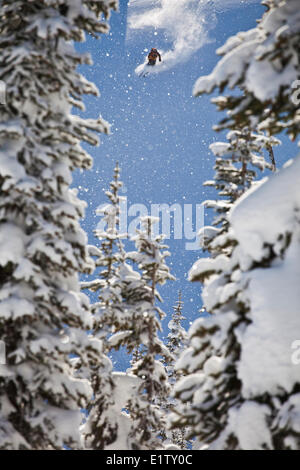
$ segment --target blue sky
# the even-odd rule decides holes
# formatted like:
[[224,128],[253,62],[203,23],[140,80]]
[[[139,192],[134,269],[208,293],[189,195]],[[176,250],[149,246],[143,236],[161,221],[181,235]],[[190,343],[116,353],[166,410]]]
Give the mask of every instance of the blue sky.
[[[175,0],[132,0],[128,7],[126,0],[120,0],[120,13],[112,13],[110,34],[97,41],[91,38],[79,45],[79,50],[91,52],[95,65],[82,67],[81,72],[99,87],[101,98],[89,97],[85,99],[86,107],[85,117],[97,117],[100,113],[112,126],[111,136],[102,136],[100,148],[87,148],[94,158],[94,166],[91,171],[74,175],[74,186],[79,187],[81,199],[87,200],[88,206],[82,226],[88,234],[90,243],[96,243],[92,232],[100,219],[95,214],[96,207],[106,201],[104,192],[109,186],[116,160],[120,165],[129,205],[135,203],[143,204],[150,208],[152,203],[183,204],[200,204],[205,200],[213,197],[212,189],[202,187],[203,182],[212,178],[214,159],[208,148],[211,142],[222,139],[221,135],[214,132],[211,127],[220,120],[221,116],[210,102],[211,96],[192,97],[193,84],[199,76],[209,74],[218,60],[215,50],[224,43],[227,38],[239,31],[251,29],[264,10],[260,2],[231,0],[222,2],[218,0],[212,1],[178,0],[178,4],[186,3],[189,16],[188,28],[192,29],[194,15],[202,29],[197,42],[184,35],[182,12],[169,21],[168,10],[159,16],[150,14],[154,7],[165,6]],[[187,318],[186,326],[196,318],[201,307],[200,284],[190,284],[186,279],[188,270],[203,253],[199,250],[189,251],[185,249],[186,240],[175,240],[171,237],[167,242],[172,253],[169,264],[177,281],[162,287],[160,291],[164,299],[163,309],[169,316],[181,288],[185,305],[184,313]],[[159,72],[142,79],[135,72],[136,67],[143,63],[147,54],[146,50],[156,46],[168,63]],[[284,145],[274,150],[279,167],[289,157],[296,155],[292,145],[284,138]],[[204,5],[202,10],[192,10],[200,3]],[[206,213],[205,223],[209,223],[212,217]],[[137,2],[144,3],[143,8],[137,8]],[[143,13],[140,19],[134,15]],[[150,20],[156,18],[152,27]],[[164,320],[165,329],[168,321]]]

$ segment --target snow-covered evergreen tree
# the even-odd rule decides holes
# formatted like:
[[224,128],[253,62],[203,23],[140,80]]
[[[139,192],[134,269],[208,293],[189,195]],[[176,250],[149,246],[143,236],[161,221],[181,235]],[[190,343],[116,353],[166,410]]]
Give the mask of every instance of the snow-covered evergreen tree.
[[255,28],[245,32],[241,32],[227,40],[224,46],[218,49],[217,53],[223,56],[211,74],[205,77],[200,77],[194,86],[194,94],[197,96],[203,93],[211,93],[217,86],[222,94],[226,86],[230,89],[239,88],[241,92],[218,97],[214,101],[220,110],[228,110],[228,115],[221,122],[218,128],[240,129],[247,126],[253,129],[258,128],[267,130],[271,134],[275,134],[285,130],[293,140],[300,132],[299,118],[300,112],[299,106],[300,96],[300,55],[299,51],[300,35],[300,13],[298,0],[263,0],[267,10]]
[[100,269],[97,279],[81,283],[82,289],[87,289],[98,293],[98,301],[91,307],[94,315],[93,335],[102,342],[102,351],[95,362],[90,365],[91,369],[90,373],[93,389],[93,398],[89,405],[87,422],[83,431],[87,448],[97,450],[106,449],[118,441],[120,433],[120,423],[124,418],[121,412],[121,406],[116,401],[118,394],[117,386],[114,379],[112,362],[107,356],[110,350],[109,339],[113,332],[118,331],[121,316],[123,312],[122,281],[120,273],[124,271],[125,259],[125,253],[122,240],[127,234],[120,234],[120,209],[121,197],[119,193],[123,183],[120,180],[120,169],[117,163],[114,172],[114,179],[110,184],[110,188],[106,193],[109,203],[99,208],[96,213],[103,215],[102,222],[102,228],[95,229],[95,235],[101,242],[100,248],[89,246],[90,254],[96,257],[95,265]]
[[300,299],[298,286],[299,280],[299,218],[300,196],[299,190],[300,158],[252,191],[248,192],[236,202],[229,216],[231,235],[236,244],[231,255],[198,262],[198,271],[191,274],[205,281],[203,297],[206,309],[214,314],[208,318],[196,320],[189,331],[190,345],[181,357],[179,366],[188,374],[176,385],[176,396],[181,402],[180,409],[175,409],[174,423],[191,425],[192,433],[202,444],[214,449],[300,449],[299,416],[300,409],[299,388],[299,367],[295,349],[300,325],[299,314]]
[[118,437],[118,429],[120,413],[117,413],[115,407],[115,400],[116,386],[113,375],[113,368],[111,360],[107,356],[102,348],[97,358],[91,365],[91,370],[90,374],[93,391],[93,396],[87,408],[88,414],[87,420],[82,430],[85,442],[85,449],[101,450],[105,449],[109,445],[115,442]]
[[169,357],[169,351],[159,338],[158,333],[161,329],[160,321],[165,315],[157,304],[157,300],[161,302],[161,298],[157,290],[157,286],[173,278],[164,259],[170,254],[165,250],[166,246],[162,244],[163,236],[153,234],[153,224],[157,222],[154,217],[145,217],[141,219],[143,226],[133,238],[138,251],[129,253],[128,256],[139,268],[143,285],[134,301],[136,314],[135,322],[140,348],[140,359],[133,363],[131,372],[142,380],[136,394],[128,403],[131,418],[133,422],[130,433],[133,443],[133,447],[137,449],[154,449],[161,448],[162,444],[158,436],[165,427],[165,417],[160,408],[159,404],[166,399],[169,393],[169,386],[166,371],[161,361],[162,357]]
[[[196,436],[200,445],[213,449],[300,449],[299,416],[299,371],[293,357],[293,349],[299,329],[299,268],[297,263],[299,248],[299,159],[289,162],[283,170],[255,185],[222,211],[220,231],[214,227],[208,231],[204,246],[214,255],[211,259],[203,258],[196,262],[190,272],[190,280],[204,282],[203,295],[204,309],[213,314],[208,318],[198,318],[189,330],[189,347],[182,355],[177,366],[187,375],[176,385],[175,394],[181,405],[174,410],[173,426],[190,426],[192,436]],[[225,86],[242,88],[243,95],[216,98],[219,108],[231,111],[219,128],[239,129],[248,125],[251,130],[257,124],[272,135],[285,128],[293,139],[299,133],[299,112],[291,97],[293,80],[299,78],[299,40],[300,22],[298,1],[266,1],[269,9],[255,29],[230,39],[220,51],[224,56],[210,76],[199,79],[195,88],[196,95],[219,87],[222,91]]]
[[141,355],[139,347],[137,347],[133,349],[131,361],[131,366],[133,366],[141,357]]
[[97,36],[109,29],[100,16],[108,16],[110,8],[117,8],[116,0],[16,0],[2,0],[0,8],[1,23],[0,54],[0,79],[6,83],[6,103],[0,106],[1,154],[0,167],[0,339],[5,342],[7,355],[6,365],[0,366],[0,449],[57,449],[65,445],[80,446],[79,426],[81,419],[80,408],[86,406],[91,393],[88,381],[73,376],[73,366],[69,355],[76,354],[84,367],[100,353],[98,343],[89,339],[85,332],[91,325],[88,298],[79,292],[78,273],[91,272],[93,265],[86,248],[86,237],[79,225],[79,218],[83,216],[84,205],[70,188],[71,172],[77,168],[83,169],[91,167],[91,157],[80,147],[81,140],[95,146],[98,142],[97,132],[108,132],[108,125],[102,120],[85,120],[70,113],[73,106],[83,109],[81,95],[98,93],[96,87],[83,78],[76,70],[79,65],[91,62],[90,58],[75,51],[73,41],[83,41],[85,32]]
[[173,309],[172,317],[168,325],[169,331],[167,338],[167,347],[172,357],[172,362],[169,369],[167,366],[168,377],[171,379],[176,378],[177,373],[174,367],[174,364],[179,357],[185,346],[187,338],[187,331],[183,328],[182,323],[185,319],[183,315],[183,308],[182,293],[180,290],[178,294],[178,299]]
[[141,343],[139,320],[144,315],[140,311],[142,302],[150,300],[150,290],[143,279],[137,267],[137,263],[132,263],[133,259],[137,256],[136,252],[127,253],[124,244],[124,240],[128,239],[128,234],[120,232],[121,201],[122,197],[119,193],[123,185],[120,179],[120,170],[118,164],[115,169],[114,179],[110,184],[110,190],[105,193],[110,202],[99,207],[96,212],[104,217],[95,232],[95,236],[102,242],[100,248],[90,246],[90,252],[96,259],[95,264],[99,269],[99,273],[96,279],[81,284],[82,289],[87,289],[98,293],[98,301],[91,307],[94,314],[96,336],[104,340],[106,352],[125,346],[130,353],[134,351],[136,357],[138,357]]
[[225,251],[227,254],[230,245],[227,233],[228,229],[227,215],[234,202],[247,190],[251,187],[258,175],[258,171],[270,170],[274,170],[274,163],[269,161],[270,151],[273,157],[273,147],[279,145],[280,141],[274,137],[267,137],[262,132],[256,133],[247,128],[239,130],[230,131],[227,136],[227,142],[215,142],[209,146],[216,158],[214,169],[215,170],[214,180],[205,182],[203,186],[210,186],[215,188],[218,194],[217,200],[208,200],[204,202],[206,207],[214,210],[216,214],[213,226],[207,226],[202,229],[200,233],[201,244],[203,248],[211,252],[213,256]]
[[[103,342],[103,350],[93,371],[94,397],[90,405],[90,412],[84,431],[87,447],[97,449],[111,449],[121,445],[121,449],[146,448],[154,448],[161,443],[155,438],[161,414],[155,400],[167,393],[166,375],[163,367],[156,356],[168,355],[168,351],[157,337],[157,333],[160,329],[160,320],[164,315],[156,304],[156,298],[160,299],[156,286],[172,278],[165,262],[166,252],[159,236],[151,240],[152,220],[148,219],[144,222],[147,226],[147,231],[141,229],[134,239],[138,251],[126,252],[123,241],[128,235],[120,233],[121,198],[119,194],[122,184],[120,180],[120,171],[117,164],[114,179],[110,185],[110,191],[105,192],[110,202],[99,208],[98,212],[104,216],[95,234],[101,242],[100,248],[90,247],[90,253],[96,257],[95,265],[100,268],[98,279],[82,283],[82,287],[98,293],[98,301],[92,307],[94,314],[94,335]],[[124,375],[117,373],[118,385],[122,387],[122,380],[131,384],[127,394],[128,402],[117,402],[119,393],[114,382],[116,375],[107,354],[113,350],[118,350],[122,345],[128,352],[133,354],[131,369]],[[148,414],[143,414],[144,407],[148,408]],[[129,412],[124,416],[123,408]],[[139,426],[143,418],[143,429]]]
[[126,238],[127,234],[120,234],[120,205],[122,198],[119,193],[123,184],[120,180],[120,169],[117,163],[114,172],[114,179],[110,184],[110,188],[105,194],[110,202],[99,207],[96,212],[103,216],[101,223],[94,232],[96,237],[100,240],[101,244],[100,248],[93,246],[89,247],[91,255],[96,257],[95,265],[99,270],[97,278],[91,281],[85,282],[81,284],[82,289],[88,289],[99,294],[98,297],[99,301],[92,306],[92,310],[94,314],[96,333],[98,337],[101,332],[101,338],[105,343],[105,350],[108,348],[107,341],[113,330],[117,329],[117,325],[119,321],[119,311],[122,310],[122,288],[120,284],[122,268],[125,262],[126,256],[122,239]]
[[[169,331],[167,338],[167,343],[166,345],[170,353],[169,358],[165,358],[165,366],[168,377],[168,380],[171,388],[171,392],[167,398],[160,404],[166,414],[169,415],[170,411],[176,406],[176,401],[173,397],[173,389],[176,383],[179,379],[181,375],[180,371],[176,371],[176,363],[180,356],[186,346],[187,340],[187,331],[182,327],[182,322],[185,318],[182,311],[183,307],[182,294],[180,290],[178,297],[172,313],[172,317],[168,324]],[[182,449],[187,449],[186,431],[183,427],[179,429],[174,429],[161,432],[165,444],[165,441],[170,442]]]

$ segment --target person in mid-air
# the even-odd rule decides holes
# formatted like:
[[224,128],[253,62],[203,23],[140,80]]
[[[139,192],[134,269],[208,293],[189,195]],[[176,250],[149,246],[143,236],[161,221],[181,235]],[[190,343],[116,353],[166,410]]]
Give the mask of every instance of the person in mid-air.
[[148,55],[148,65],[154,66],[156,63],[157,58],[159,58],[160,63],[161,61],[161,56],[159,52],[158,52],[156,48],[152,48],[149,54]]

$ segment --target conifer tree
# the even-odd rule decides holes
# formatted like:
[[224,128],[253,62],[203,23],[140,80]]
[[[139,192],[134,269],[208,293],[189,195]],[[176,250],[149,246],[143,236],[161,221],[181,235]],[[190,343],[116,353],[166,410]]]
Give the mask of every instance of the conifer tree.
[[73,376],[73,367],[70,356],[76,354],[84,366],[100,352],[98,342],[89,340],[85,332],[91,325],[88,298],[79,292],[78,273],[92,272],[93,264],[86,248],[86,237],[79,225],[79,219],[84,213],[84,205],[70,187],[72,170],[90,168],[92,159],[81,147],[81,141],[94,145],[98,144],[97,132],[108,132],[108,124],[101,119],[86,120],[71,114],[72,106],[83,109],[81,98],[84,94],[98,95],[97,89],[77,72],[77,66],[91,61],[88,55],[77,53],[72,43],[83,40],[86,32],[96,37],[109,29],[101,17],[108,17],[110,8],[116,8],[116,1],[54,0],[2,0],[0,8],[1,23],[0,54],[0,79],[6,83],[6,103],[0,106],[1,155],[0,176],[0,336],[6,345],[6,365],[1,366],[0,383],[0,449],[60,449],[64,444],[73,447],[80,446],[79,425],[81,421],[80,407],[85,407],[90,398],[91,391],[88,381]]
[[[160,299],[156,286],[172,278],[164,259],[168,254],[161,243],[161,236],[151,240],[152,219],[145,222],[150,233],[141,230],[134,239],[139,251],[126,252],[123,240],[127,238],[127,234],[120,233],[121,198],[119,194],[122,184],[120,180],[120,171],[117,164],[113,181],[110,185],[110,191],[106,192],[109,202],[97,211],[105,216],[94,233],[101,242],[100,248],[90,247],[90,251],[96,258],[95,265],[100,268],[98,279],[82,283],[82,287],[98,293],[98,301],[91,307],[94,314],[94,335],[103,342],[103,355],[98,358],[98,364],[93,371],[94,397],[90,405],[90,412],[84,432],[88,448],[107,449],[120,443],[126,449],[154,447],[161,444],[153,437],[157,431],[158,421],[161,417],[154,400],[162,393],[166,394],[167,389],[165,373],[155,356],[167,354],[163,344],[157,337],[157,331],[161,329],[159,319],[165,315],[156,305],[156,298]],[[128,394],[128,403],[122,406],[128,410],[127,421],[115,400],[118,393],[114,381],[116,376],[107,357],[111,351],[118,350],[122,345],[128,352],[133,354],[132,367],[123,377],[117,375],[119,386],[125,381],[130,381],[130,390]],[[142,413],[145,423],[144,434],[140,436],[139,420]],[[145,417],[141,410],[141,406],[150,408],[149,416]],[[147,443],[147,435],[151,435],[151,439]]]
[[133,349],[131,362],[131,366],[133,366],[141,357],[141,355],[139,347],[137,347]]
[[[167,398],[161,402],[161,406],[168,418],[168,416],[173,409],[177,405],[176,401],[173,397],[173,390],[176,383],[179,379],[181,375],[180,371],[177,371],[176,367],[176,363],[187,344],[187,331],[182,327],[182,322],[185,318],[182,312],[183,307],[182,294],[179,290],[178,299],[172,313],[172,318],[168,325],[169,331],[167,338],[167,347],[170,353],[169,358],[165,358],[165,366],[171,390],[171,392]],[[178,428],[180,429],[166,430],[162,430],[161,434],[164,441],[168,441],[182,449],[187,449],[187,441],[185,437],[187,433],[185,428]]]
[[[168,325],[169,331],[167,338],[167,347],[174,359],[173,364],[179,357],[186,343],[187,338],[187,334],[185,329],[183,328],[182,323],[185,319],[183,315],[183,308],[182,293],[183,292],[179,291],[178,296],[178,300],[173,308],[172,317]],[[169,378],[177,377],[176,376],[177,373],[174,367],[170,367],[170,370],[167,369]]]
[[270,136],[284,131],[288,133],[291,139],[295,139],[300,131],[299,121],[300,83],[300,56],[299,52],[300,32],[299,5],[298,0],[263,0],[267,10],[259,21],[256,27],[245,32],[240,32],[226,41],[225,45],[218,49],[217,53],[222,57],[211,74],[207,76],[199,78],[194,87],[194,95],[198,96],[204,93],[210,93],[217,87],[222,94],[225,89],[238,89],[240,93],[229,93],[225,96],[219,96],[213,100],[221,111],[226,111],[227,115],[216,128],[221,129],[239,129],[246,127],[267,131]]
[[[296,183],[300,173],[299,158],[295,161],[234,204],[229,216],[229,229],[232,246],[229,254],[221,254],[212,259],[200,259],[190,272],[190,278],[200,280],[204,285],[202,297],[206,308],[213,315],[195,320],[189,332],[190,344],[179,360],[178,366],[186,375],[175,385],[175,395],[181,405],[174,409],[173,426],[190,426],[191,436],[195,436],[201,445],[214,449],[245,449],[249,450],[268,449],[300,449],[300,443],[297,418],[299,411],[299,375],[291,354],[295,339],[295,330],[298,326],[299,291],[294,281],[300,275],[296,255],[299,251],[299,219],[294,206],[299,204],[299,189]],[[282,297],[282,289],[287,295]]]
[[107,356],[110,350],[109,339],[113,331],[118,330],[120,313],[122,309],[122,288],[120,284],[120,276],[121,268],[125,262],[125,254],[122,239],[126,234],[120,234],[120,207],[121,197],[119,193],[123,183],[120,180],[120,171],[118,163],[114,171],[114,178],[110,185],[110,190],[105,192],[109,202],[96,211],[103,215],[102,224],[95,231],[95,235],[101,242],[100,248],[90,247],[90,253],[96,257],[96,265],[100,270],[98,277],[94,280],[82,283],[81,287],[98,293],[98,301],[92,307],[94,322],[93,335],[102,342],[102,351],[97,359],[91,366],[91,378],[93,389],[93,398],[88,407],[89,414],[83,431],[87,448],[101,451],[116,442],[118,438],[119,424],[121,417],[121,408],[117,414],[115,399],[116,386],[113,374],[113,367],[111,361]]
[[[99,293],[98,297],[99,301],[92,306],[92,310],[95,316],[95,322],[97,325],[97,334],[101,332],[103,339],[107,342],[108,338],[112,331],[113,327],[117,329],[118,317],[118,312],[122,301],[121,290],[119,285],[120,279],[120,271],[125,261],[126,256],[122,240],[128,236],[120,233],[120,205],[122,198],[119,193],[123,184],[120,180],[120,169],[117,163],[114,172],[114,178],[110,185],[110,190],[105,192],[108,199],[109,203],[97,209],[96,213],[103,216],[101,223],[94,232],[96,237],[101,241],[100,249],[94,247],[90,247],[91,252],[96,258],[95,264],[97,268],[100,268],[99,275],[96,279],[81,284],[81,287]],[[105,348],[107,349],[107,343]]]
[[[214,210],[216,215],[213,223],[213,227],[204,227],[200,233],[202,248],[209,251],[214,257],[222,251],[228,253],[229,246],[228,241],[228,225],[227,216],[234,202],[254,184],[259,174],[258,171],[262,172],[266,169],[270,170],[274,170],[274,161],[268,162],[271,149],[282,143],[274,137],[268,137],[262,132],[256,133],[247,128],[239,130],[230,131],[227,136],[227,142],[215,142],[209,146],[216,158],[214,167],[215,171],[214,180],[205,182],[203,186],[210,186],[216,189],[218,196],[218,200],[209,200],[204,203],[206,207]],[[220,235],[215,241],[214,238],[218,235]],[[222,244],[218,247],[219,240]]]
[[161,329],[160,321],[165,315],[157,304],[157,300],[162,301],[157,289],[158,284],[163,284],[168,280],[174,279],[170,273],[165,261],[169,253],[165,250],[166,246],[162,244],[163,236],[153,234],[153,224],[157,221],[152,217],[146,217],[141,220],[143,226],[134,238],[137,250],[127,255],[140,269],[143,287],[140,291],[142,296],[135,299],[135,309],[137,313],[135,321],[139,338],[141,358],[133,364],[131,372],[142,380],[136,394],[128,403],[128,408],[133,422],[130,433],[133,443],[133,447],[137,449],[154,449],[161,448],[162,444],[158,436],[165,424],[165,417],[161,411],[159,405],[168,396],[169,388],[166,371],[159,358],[170,356],[169,351],[158,337],[157,333]]
[[[299,415],[299,377],[292,361],[290,349],[294,338],[294,329],[298,327],[299,291],[294,282],[300,273],[295,261],[299,248],[299,191],[297,183],[299,176],[299,160],[297,159],[271,178],[264,180],[236,200],[214,205],[215,210],[221,214],[216,223],[219,227],[209,228],[204,247],[214,256],[198,260],[190,271],[190,280],[204,282],[202,295],[205,308],[212,316],[195,320],[189,332],[189,346],[180,359],[178,365],[185,375],[176,386],[175,395],[180,403],[172,418],[174,426],[190,426],[192,436],[196,436],[200,446],[212,449],[299,449],[300,443],[297,419]],[[263,129],[272,135],[284,130],[294,139],[299,132],[299,111],[292,99],[292,84],[299,76],[299,40],[300,22],[298,1],[265,1],[268,9],[256,28],[229,39],[219,51],[224,56],[210,76],[200,78],[195,87],[195,95],[210,92],[216,87],[223,91],[225,87],[242,89],[243,93],[215,99],[219,108],[228,111],[227,116],[217,128],[241,129],[245,127]],[[222,191],[222,185],[229,196],[232,188],[228,183],[219,185],[217,176],[215,186]]]
[[[237,241],[230,226],[229,215],[236,202],[244,194],[254,185],[258,170],[273,169],[273,165],[265,160],[265,156],[269,148],[279,144],[280,140],[258,133],[250,132],[248,128],[241,131],[230,131],[227,136],[228,142],[215,142],[210,147],[216,158],[214,181],[208,181],[205,185],[214,187],[218,192],[218,200],[205,202],[206,207],[214,209],[215,217],[212,227],[204,227],[201,232],[203,248],[211,254],[211,258],[200,258],[190,270],[189,279],[194,282],[199,281],[205,285],[202,294],[204,310],[214,315],[209,318],[200,318],[194,322],[189,332],[190,344],[177,363],[177,369],[182,371],[183,377],[175,386],[175,396],[180,406],[173,408],[172,427],[188,429],[187,438],[197,436],[202,443],[218,442],[217,436],[221,435],[223,422],[226,423],[231,406],[241,398],[241,383],[238,379],[234,365],[239,360],[240,350],[235,327],[244,328],[248,324],[247,313],[249,308],[241,293],[245,286],[237,277],[241,267],[236,260],[236,251]],[[235,442],[228,441],[225,445],[223,441],[224,448],[235,448]],[[221,313],[225,328],[219,327]],[[199,421],[203,424],[200,431]]]

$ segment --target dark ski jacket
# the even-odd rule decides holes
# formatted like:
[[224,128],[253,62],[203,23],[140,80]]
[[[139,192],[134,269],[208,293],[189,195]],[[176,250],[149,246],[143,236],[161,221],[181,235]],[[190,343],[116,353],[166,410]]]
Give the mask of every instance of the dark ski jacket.
[[158,53],[157,49],[151,49],[150,53],[148,54],[148,58],[149,62],[153,62],[155,63],[157,59],[158,56],[159,60],[160,62],[161,60],[161,56],[159,52]]

